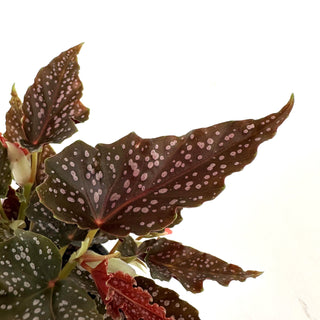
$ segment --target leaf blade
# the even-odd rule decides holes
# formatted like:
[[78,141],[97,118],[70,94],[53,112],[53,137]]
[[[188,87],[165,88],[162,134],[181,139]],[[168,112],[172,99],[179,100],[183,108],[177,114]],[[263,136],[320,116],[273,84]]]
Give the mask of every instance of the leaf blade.
[[31,151],[38,149],[41,145],[51,143],[59,143],[77,131],[74,122],[84,121],[88,119],[89,110],[81,104],[80,99],[82,95],[82,84],[78,75],[79,69],[79,65],[77,61],[77,55],[81,49],[82,43],[62,53],[38,72],[33,85],[29,87],[25,95],[22,107],[23,115],[22,124],[26,139],[21,140],[21,144]]
[[[293,105],[293,96],[286,106],[278,112],[257,120],[230,121],[206,128],[196,129],[181,137],[167,136],[151,139],[143,139],[132,133],[111,144],[99,144],[94,148],[82,142],[78,141],[47,161],[47,171],[52,176],[42,185],[38,189],[41,201],[52,210],[59,219],[78,224],[82,228],[99,228],[111,234],[124,238],[131,232],[141,235],[160,230],[173,223],[182,207],[195,207],[218,196],[225,187],[224,181],[226,176],[241,170],[254,159],[259,145],[263,142],[273,137],[279,127],[289,114]],[[69,193],[55,194],[51,190],[66,189],[63,184],[67,186]],[[56,201],[58,206],[68,208],[68,213],[58,212]]]
[[108,265],[108,259],[105,259],[96,267],[90,271],[91,274],[97,286],[99,292],[106,306],[107,315],[111,316],[114,320],[122,319],[121,310],[128,320],[150,319],[157,320],[171,320],[165,316],[165,309],[156,304],[150,304],[152,299],[149,293],[138,287],[133,287],[136,283],[133,277],[120,271],[113,273],[107,273]]
[[178,242],[172,241],[165,238],[161,238],[155,241],[151,240],[146,241],[143,247],[148,249],[144,260],[150,269],[151,277],[158,279],[168,281],[173,277],[179,281],[183,285],[185,289],[194,293],[200,293],[203,289],[203,281],[208,279],[217,281],[220,285],[227,286],[233,280],[237,280],[242,282],[250,277],[257,278],[262,272],[252,271],[243,271],[240,267],[226,262],[216,257],[206,253],[201,252],[191,247],[185,246]]
[[78,286],[70,279],[62,280],[58,280],[61,264],[61,257],[58,250],[49,239],[45,237],[32,232],[16,229],[16,236],[0,244],[0,297],[1,319],[7,320],[16,319],[28,319],[26,318],[55,320],[64,319],[64,315],[68,314],[70,319],[83,319],[102,320],[103,317],[97,313],[95,304],[83,289]]
[[11,106],[9,110],[6,115],[6,131],[4,135],[10,142],[16,142],[20,143],[20,140],[25,138],[24,132],[22,126],[22,119],[23,115],[22,108],[22,103],[17,93],[14,85],[12,86],[10,104]]
[[170,317],[174,316],[174,319],[181,319],[200,320],[198,310],[185,301],[179,298],[178,294],[172,290],[162,287],[156,284],[153,280],[140,276],[134,278],[138,286],[148,291],[153,298],[153,302],[165,307],[166,311],[166,316]]
[[56,246],[60,248],[69,244],[74,241],[83,241],[88,233],[84,230],[80,230],[76,224],[67,224],[61,221],[54,218],[52,212],[40,203],[36,193],[34,193],[31,197],[29,206],[26,211],[26,215],[31,222],[32,220],[33,224],[32,231],[45,236],[49,238]]

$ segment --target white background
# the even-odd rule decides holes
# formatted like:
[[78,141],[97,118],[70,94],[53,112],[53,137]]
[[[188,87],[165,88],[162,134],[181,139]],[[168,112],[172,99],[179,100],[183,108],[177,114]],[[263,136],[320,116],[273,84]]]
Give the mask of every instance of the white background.
[[85,42],[79,57],[81,68],[80,77],[84,84],[83,103],[91,109],[91,120],[78,126],[80,131],[63,146],[79,138],[92,145],[100,142],[109,143],[133,131],[145,138],[171,134],[182,135],[194,128],[203,127],[223,121],[262,117],[278,110],[286,103],[293,91],[296,101],[292,113],[274,139],[262,145],[254,162],[242,171],[226,179],[227,188],[217,199],[198,208],[183,210],[184,221],[174,229],[171,238],[239,265],[243,268],[265,271],[258,279],[250,279],[243,283],[233,282],[226,288],[208,280],[202,293],[195,295],[188,293],[175,281],[161,284],[176,289],[182,297],[199,309],[201,319],[237,320],[320,319],[320,221],[319,217],[320,163],[319,131],[320,55],[320,10],[318,1],[173,1],[30,1],[3,1],[0,5],[0,110],[1,116],[0,131],[4,132],[4,115],[9,106],[11,85],[15,82],[17,91],[22,98],[40,68],[61,52],[81,42]]

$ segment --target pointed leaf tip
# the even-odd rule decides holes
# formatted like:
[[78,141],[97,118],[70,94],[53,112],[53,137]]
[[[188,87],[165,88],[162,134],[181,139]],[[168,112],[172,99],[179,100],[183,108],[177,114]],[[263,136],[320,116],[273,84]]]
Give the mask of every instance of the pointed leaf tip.
[[288,102],[287,103],[282,109],[279,113],[284,112],[282,113],[286,114],[286,118],[289,115],[293,107],[294,103],[294,94],[292,93]]
[[70,136],[77,131],[75,123],[86,121],[88,119],[89,111],[80,101],[83,87],[78,75],[80,67],[78,63],[77,56],[82,46],[82,43],[62,53],[51,61],[48,65],[40,70],[37,75],[33,85],[29,87],[23,101],[22,108],[23,115],[22,126],[26,137],[21,142],[22,145],[32,151],[40,148],[43,144],[52,143],[59,143]]
[[259,145],[273,137],[281,124],[287,117],[292,107],[292,99],[288,104],[278,112],[257,120],[230,121],[205,128],[196,129],[181,137],[167,136],[150,139],[144,139],[133,133],[111,144],[99,144],[94,148],[81,141],[77,141],[66,148],[59,154],[46,160],[46,172],[51,175],[38,189],[41,202],[52,211],[57,218],[70,223],[76,223],[82,228],[97,228],[117,236],[127,236],[130,232],[140,235],[145,235],[172,225],[182,207],[195,207],[218,196],[225,187],[224,181],[227,176],[242,169],[254,159]]
[[228,263],[214,256],[197,250],[191,247],[185,246],[181,243],[169,240],[165,238],[161,238],[157,240],[149,240],[144,242],[139,248],[140,251],[139,256],[145,256],[144,259],[150,269],[151,277],[158,279],[168,281],[173,277],[179,281],[184,286],[186,290],[196,293],[203,291],[203,284],[204,280],[208,279],[216,281],[221,285],[226,286],[233,280],[244,281],[248,278],[255,278],[262,274],[261,272],[249,270],[245,271],[240,267],[236,265]]

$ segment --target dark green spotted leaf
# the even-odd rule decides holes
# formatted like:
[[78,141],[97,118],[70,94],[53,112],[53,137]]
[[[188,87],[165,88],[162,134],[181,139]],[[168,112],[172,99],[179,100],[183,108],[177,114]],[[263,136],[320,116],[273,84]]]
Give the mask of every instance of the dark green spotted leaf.
[[155,241],[153,240],[146,241],[147,244],[150,241],[150,246],[147,245],[148,249],[144,260],[150,269],[151,277],[158,279],[168,281],[173,277],[179,281],[183,285],[185,289],[194,293],[203,291],[203,281],[207,279],[214,280],[224,286],[228,286],[232,280],[237,280],[242,282],[251,277],[255,278],[261,274],[261,272],[253,271],[243,271],[240,267],[228,263],[209,254],[201,252],[191,247],[185,246],[178,242],[172,241],[165,238],[161,238]]
[[87,235],[87,231],[79,229],[76,224],[67,224],[54,218],[52,212],[39,202],[38,196],[35,192],[30,200],[30,204],[26,211],[26,215],[33,224],[32,231],[45,236],[49,238],[56,246],[61,247],[69,244],[74,241],[83,241]]
[[7,195],[8,189],[11,183],[12,178],[11,175],[10,163],[8,159],[7,152],[7,150],[2,144],[0,139],[0,198],[4,198]]
[[198,310],[185,301],[180,299],[178,294],[174,291],[160,286],[156,284],[153,280],[140,276],[134,278],[137,282],[137,286],[147,290],[152,297],[153,303],[157,303],[158,305],[163,306],[166,310],[166,316],[170,317],[174,316],[174,319],[179,320],[200,320],[198,313]]
[[6,116],[6,132],[4,136],[11,142],[18,142],[19,144],[20,140],[21,140],[25,138],[24,132],[22,126],[22,119],[23,115],[22,108],[22,103],[17,93],[14,84],[12,87],[10,103],[11,107],[7,113]]
[[136,255],[137,251],[137,245],[135,241],[131,236],[128,236],[120,240],[122,241],[120,246],[119,246],[118,250],[121,254],[124,257],[128,257]]
[[66,318],[78,320],[83,319],[101,320],[102,316],[97,313],[95,304],[85,291],[78,286],[70,279],[62,280],[57,280],[60,271],[61,263],[61,258],[58,250],[50,240],[40,235],[19,229],[15,231],[17,236],[0,244],[0,302],[1,320],[24,319],[36,319],[61,320]]
[[85,289],[93,295],[98,295],[98,291],[93,279],[91,276],[91,274],[79,265],[71,271],[69,278],[71,279],[78,284],[81,288]]
[[77,131],[75,123],[86,121],[90,110],[83,106],[80,100],[82,93],[82,84],[78,76],[79,68],[77,57],[82,45],[81,44],[62,53],[54,59],[45,67],[40,70],[36,77],[33,85],[29,87],[25,95],[22,107],[23,115],[23,127],[25,138],[21,142],[22,145],[32,151],[40,148],[41,145],[51,143],[60,143]]
[[14,237],[14,233],[12,229],[10,227],[10,222],[6,220],[0,218],[0,242],[6,241],[7,240],[13,237]]
[[94,148],[81,141],[77,141],[46,162],[46,171],[49,177],[38,189],[41,202],[53,211],[57,218],[70,223],[76,223],[82,228],[98,228],[120,237],[127,236],[130,232],[142,235],[161,230],[171,224],[178,218],[181,207],[194,207],[214,198],[223,190],[225,177],[240,170],[254,159],[258,146],[275,135],[277,129],[290,113],[293,103],[293,96],[286,106],[279,112],[258,120],[231,121],[192,131],[182,137],[166,136],[153,139],[143,139],[132,133],[112,144],[99,144]]
[[71,279],[84,290],[90,294],[90,295],[94,300],[96,304],[98,310],[100,314],[105,314],[105,305],[100,296],[94,281],[91,276],[91,274],[80,266],[78,266],[74,269],[73,269],[69,276],[70,280]]

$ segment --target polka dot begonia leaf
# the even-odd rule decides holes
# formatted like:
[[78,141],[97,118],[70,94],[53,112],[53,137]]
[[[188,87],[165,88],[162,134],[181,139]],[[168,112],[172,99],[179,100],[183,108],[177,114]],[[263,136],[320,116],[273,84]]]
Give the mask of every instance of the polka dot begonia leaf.
[[2,144],[0,140],[0,198],[4,198],[7,194],[10,185],[12,180],[11,174],[10,163],[8,159],[7,150]]
[[105,305],[100,296],[98,292],[98,290],[93,279],[92,280],[91,274],[79,265],[78,265],[73,269],[68,278],[73,280],[75,283],[88,292],[89,292],[92,297],[94,297],[94,300],[97,306],[99,313],[104,314],[105,314]]
[[54,59],[45,67],[40,70],[36,77],[33,85],[29,87],[25,95],[22,106],[22,110],[23,116],[22,121],[22,125],[25,137],[19,142],[31,151],[39,149],[41,145],[51,143],[60,143],[77,131],[75,123],[86,121],[88,119],[89,111],[80,101],[82,94],[82,84],[78,76],[79,68],[77,57],[82,45],[80,44],[62,53]]
[[62,247],[69,244],[73,241],[83,241],[87,235],[87,231],[79,229],[76,224],[67,224],[54,218],[52,212],[39,202],[38,196],[35,192],[31,198],[30,203],[26,211],[26,215],[29,220],[33,222],[32,231],[50,238],[50,240],[54,242],[55,245],[61,248]]
[[15,89],[15,86],[12,87],[10,103],[11,107],[7,113],[6,116],[6,131],[4,135],[10,142],[21,142],[19,141],[25,138],[25,137],[21,121],[23,116],[22,107],[22,103]]
[[177,217],[181,208],[199,206],[205,201],[213,199],[223,190],[225,177],[242,169],[254,159],[259,145],[274,136],[278,128],[290,113],[293,103],[293,97],[279,112],[258,120],[231,121],[192,131],[182,137],[166,136],[153,139],[142,139],[134,132],[111,144],[99,144],[94,148],[81,141],[76,141],[60,153],[46,160],[46,173],[50,176],[38,189],[41,202],[53,212],[56,218],[69,223],[77,223],[80,228],[100,229],[116,236],[124,237],[131,233],[143,235],[160,230],[170,225]]
[[61,258],[58,250],[50,240],[38,234],[31,232],[19,229],[15,230],[16,236],[4,242],[0,243],[0,308],[1,320],[43,320],[41,319],[52,320],[72,319],[103,320],[102,315],[98,314],[96,308],[94,301],[87,295],[86,291],[82,289],[70,279],[62,280],[58,280],[58,276],[61,268]]
[[256,278],[262,272],[252,271],[243,271],[240,267],[226,262],[216,257],[206,253],[201,252],[191,247],[185,246],[178,242],[172,241],[165,238],[161,238],[155,241],[150,239],[146,243],[150,242],[150,245],[145,256],[145,260],[150,270],[152,278],[169,281],[172,277],[176,279],[183,285],[186,290],[196,293],[203,291],[203,281],[207,279],[214,280],[224,286],[228,286],[232,280],[244,281],[250,277]]
[[170,317],[174,316],[174,319],[185,320],[200,320],[198,312],[195,308],[185,301],[180,299],[178,294],[174,291],[160,286],[156,284],[153,280],[140,276],[134,278],[137,282],[137,286],[147,290],[152,297],[153,302],[165,307],[166,311],[166,316]]

